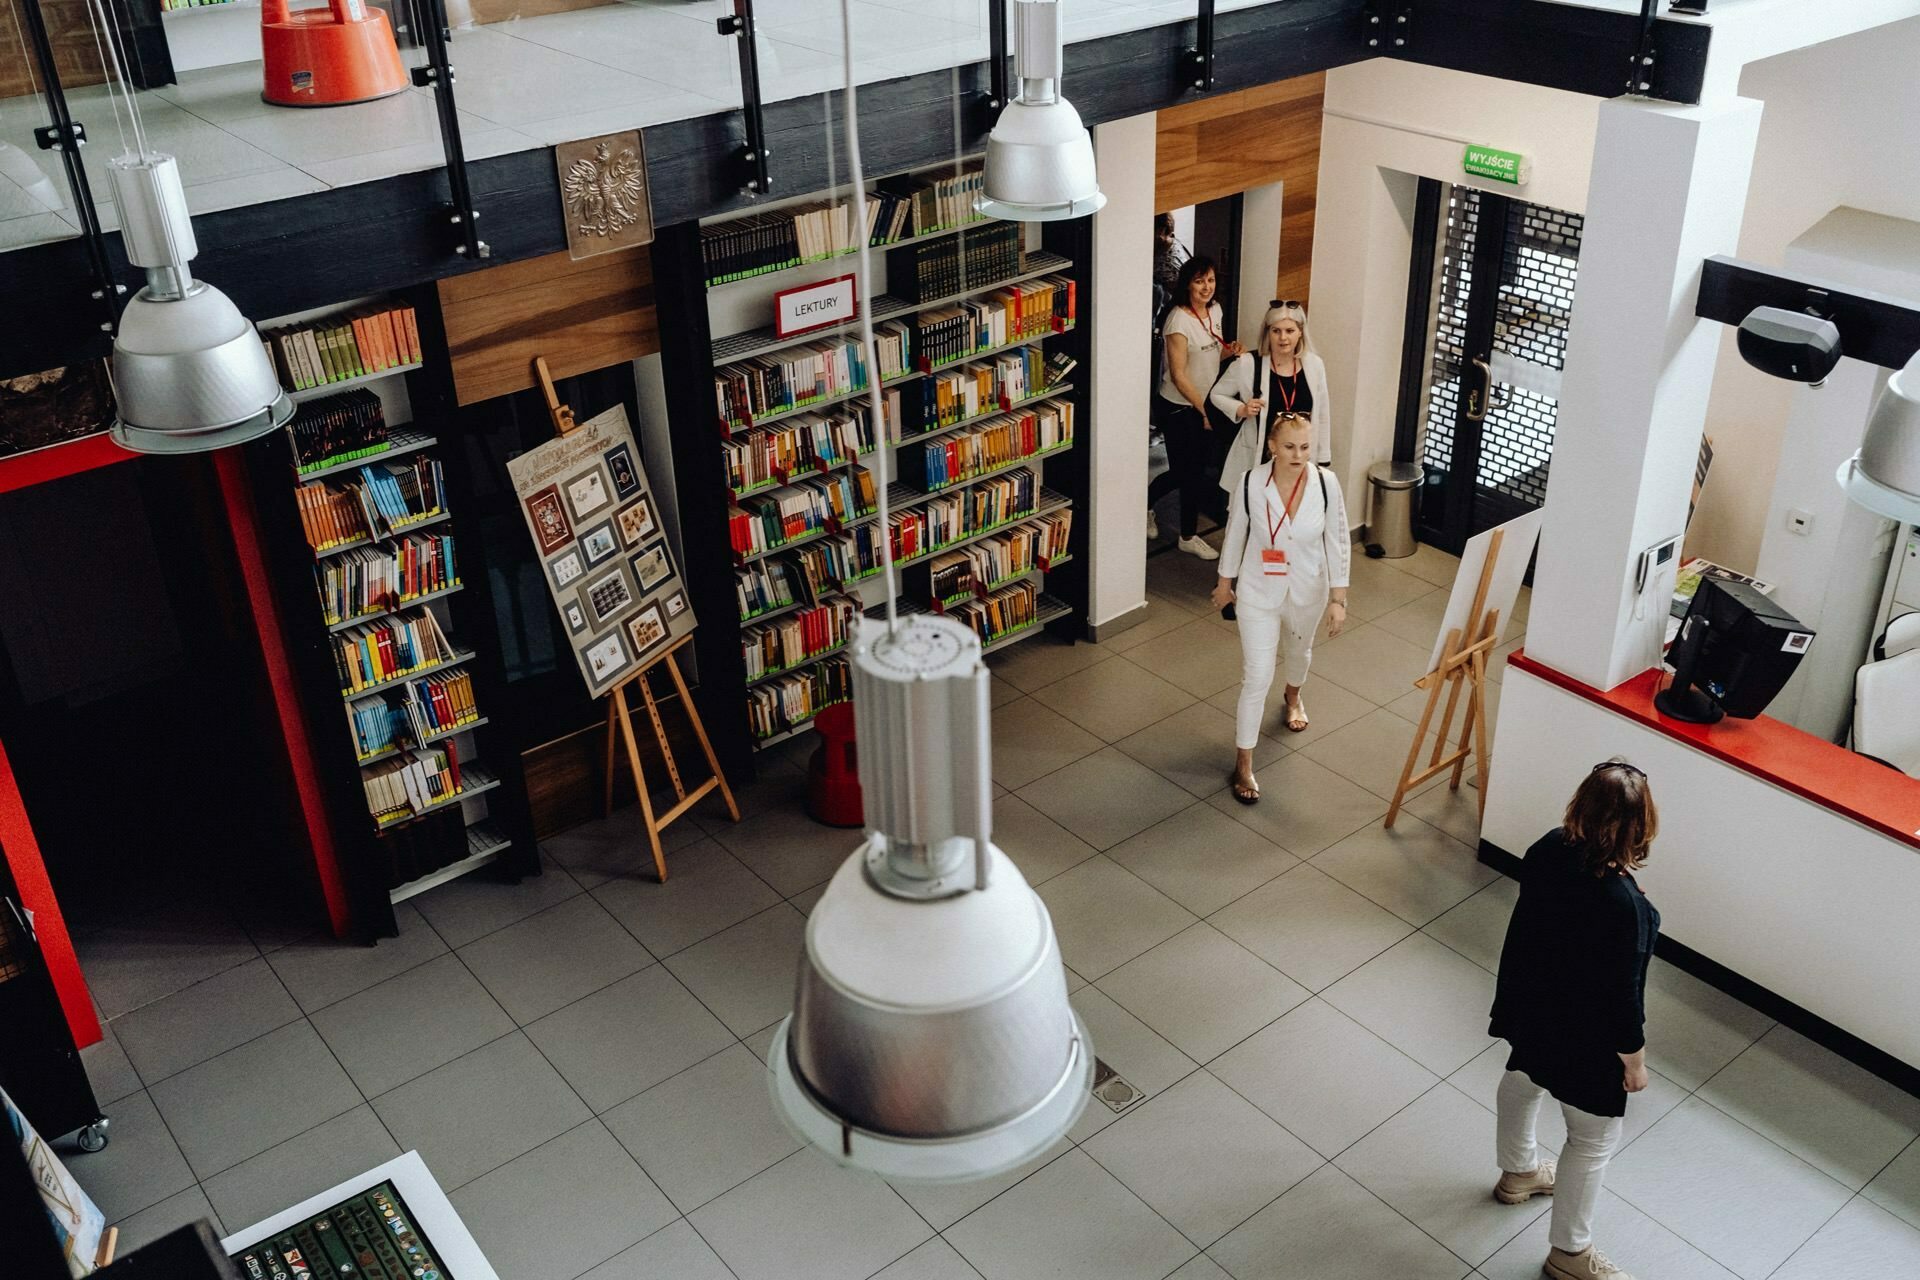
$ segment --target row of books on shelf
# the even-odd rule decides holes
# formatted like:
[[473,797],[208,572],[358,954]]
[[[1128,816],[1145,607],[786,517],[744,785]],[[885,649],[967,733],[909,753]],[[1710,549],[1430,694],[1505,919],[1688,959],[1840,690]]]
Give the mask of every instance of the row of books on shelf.
[[844,657],[835,655],[791,674],[779,677],[748,689],[746,699],[749,730],[756,739],[765,739],[806,722],[827,706],[850,699],[852,692],[850,667]]
[[427,748],[405,750],[395,757],[370,766],[363,771],[363,784],[370,813],[382,822],[392,821],[446,802],[461,792],[462,784],[458,752],[454,742],[449,740]]
[[989,593],[985,598],[964,603],[947,611],[948,615],[970,626],[983,644],[989,644],[1034,623],[1037,617],[1041,585],[1034,581],[1026,580]]
[[406,682],[394,695],[374,694],[348,703],[348,719],[357,754],[363,759],[386,750],[407,739],[418,745],[480,719],[470,674],[462,668]]
[[492,842],[489,832],[466,828],[461,805],[452,805],[404,824],[381,831],[378,837],[380,853],[385,857],[388,888],[397,888],[467,858],[474,852],[476,841]]
[[742,558],[762,554],[794,541],[871,514],[878,500],[873,477],[866,468],[854,466],[826,475],[809,477],[769,493],[743,498],[729,510],[729,540],[734,554]]
[[974,595],[1066,556],[1072,528],[1072,509],[1061,509],[954,551],[938,554],[929,563],[931,597],[936,601],[951,601]]
[[727,483],[736,495],[777,483],[784,483],[787,477],[844,467],[875,448],[876,442],[869,406],[855,403],[784,419],[774,424],[745,430],[722,442],[721,448]]
[[345,630],[331,637],[339,680],[344,693],[357,693],[388,680],[451,661],[456,653],[431,609],[421,608]]
[[795,667],[846,643],[856,628],[862,612],[859,601],[846,596],[826,596],[816,604],[768,622],[744,628],[740,637],[747,679],[754,680]]
[[1023,224],[997,221],[979,230],[947,239],[935,240],[890,250],[887,263],[888,293],[911,303],[954,294],[1024,270]]
[[388,537],[422,521],[445,513],[445,494],[442,464],[438,459],[422,453],[404,462],[360,467],[355,479],[334,484],[316,480],[298,486],[296,498],[307,543],[317,552],[377,537]]
[[[900,422],[899,434],[904,438],[956,424],[1039,395],[1059,378],[1044,350],[1037,346],[1022,346],[987,360],[971,362],[907,384],[901,390],[901,411],[892,419]],[[1070,358],[1061,357],[1068,369],[1074,365]]]
[[1030,515],[1037,509],[1041,490],[1040,474],[1032,468],[1020,468],[900,511],[889,512],[889,533],[896,562],[934,554],[956,541]]
[[322,397],[301,405],[289,424],[298,468],[311,470],[385,452],[390,446],[391,433],[380,398],[370,390],[358,388]]
[[1024,410],[998,416],[980,424],[901,451],[902,474],[928,493],[962,482],[1008,464],[1070,444],[1074,437],[1074,406],[1070,400],[1048,400]]
[[937,368],[1010,343],[1039,338],[1072,326],[1077,320],[1077,297],[1072,281],[1061,277],[1049,277],[915,314],[912,359],[922,369]]
[[459,584],[452,535],[423,533],[407,534],[385,545],[353,551],[320,561],[315,567],[316,584],[327,623],[332,624],[393,609],[406,602]]
[[410,305],[388,307],[374,306],[320,320],[273,329],[262,335],[272,353],[283,387],[290,391],[302,390],[422,362],[416,314]]
[[736,219],[701,229],[701,249],[707,284],[711,286],[853,252],[861,235],[871,245],[882,245],[983,219],[973,211],[973,200],[980,188],[981,167],[974,164],[923,175],[909,175],[883,180],[865,198],[857,229],[851,200],[818,201]]

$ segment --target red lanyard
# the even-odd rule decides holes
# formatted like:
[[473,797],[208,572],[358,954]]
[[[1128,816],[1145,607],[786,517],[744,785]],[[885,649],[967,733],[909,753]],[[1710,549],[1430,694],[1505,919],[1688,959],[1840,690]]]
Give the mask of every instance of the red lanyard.
[[1185,307],[1207,334],[1217,345],[1221,340],[1219,334],[1212,324],[1210,315],[1211,307],[1208,308],[1208,314],[1204,317],[1189,304]]
[[1284,377],[1276,372],[1272,374],[1271,380],[1276,392],[1282,401],[1284,411],[1291,414],[1298,394],[1295,381],[1301,370],[1297,365],[1295,374]]
[[1290,523],[1292,510],[1299,499],[1306,472],[1303,468],[1290,493],[1278,523],[1272,519],[1270,503],[1267,508],[1266,516],[1269,529],[1269,537],[1270,545],[1277,545],[1279,534]]

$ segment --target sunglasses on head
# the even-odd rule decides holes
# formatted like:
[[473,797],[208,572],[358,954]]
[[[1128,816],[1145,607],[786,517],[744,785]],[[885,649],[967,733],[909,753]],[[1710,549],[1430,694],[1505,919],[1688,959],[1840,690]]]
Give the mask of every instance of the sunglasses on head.
[[1269,304],[1269,308],[1305,308],[1302,301],[1291,299],[1272,299]]
[[1646,773],[1638,767],[1623,761],[1603,761],[1593,766],[1591,772],[1596,773],[1609,769],[1621,769],[1643,780],[1647,779]]

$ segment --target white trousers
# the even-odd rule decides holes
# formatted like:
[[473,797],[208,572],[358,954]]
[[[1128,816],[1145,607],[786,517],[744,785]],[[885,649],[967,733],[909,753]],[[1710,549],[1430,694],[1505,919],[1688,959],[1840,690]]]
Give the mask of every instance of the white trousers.
[[[1592,1244],[1592,1227],[1603,1184],[1605,1166],[1619,1145],[1624,1123],[1623,1118],[1598,1116],[1561,1103],[1568,1138],[1558,1160],[1549,1234],[1551,1247],[1577,1254]],[[1529,1173],[1538,1167],[1540,1157],[1535,1141],[1535,1124],[1540,1105],[1548,1093],[1520,1071],[1506,1071],[1498,1090],[1497,1155],[1500,1168],[1507,1173]]]
[[1278,666],[1287,685],[1297,687],[1305,683],[1310,666],[1312,641],[1326,607],[1323,601],[1317,608],[1303,607],[1289,602],[1275,609],[1241,602],[1235,605],[1243,656],[1243,674],[1236,719],[1236,747],[1249,750],[1257,746],[1267,697]]

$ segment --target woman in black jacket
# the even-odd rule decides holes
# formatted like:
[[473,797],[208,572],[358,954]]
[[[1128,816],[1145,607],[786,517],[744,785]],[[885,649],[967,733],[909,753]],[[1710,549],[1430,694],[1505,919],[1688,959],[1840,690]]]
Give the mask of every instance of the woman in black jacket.
[[[1502,1173],[1494,1193],[1502,1203],[1519,1204],[1538,1194],[1555,1195],[1544,1273],[1555,1280],[1633,1280],[1592,1246],[1591,1230],[1606,1165],[1619,1143],[1627,1094],[1645,1089],[1644,986],[1661,918],[1631,874],[1645,863],[1659,824],[1646,773],[1621,760],[1597,764],[1575,792],[1561,825],[1527,851],[1520,876],[1521,890],[1504,943],[1489,1034],[1507,1040],[1512,1048],[1498,1096],[1498,1157]],[[1534,1123],[1543,1097],[1549,1093],[1561,1104],[1568,1136],[1558,1164],[1538,1155]]]

